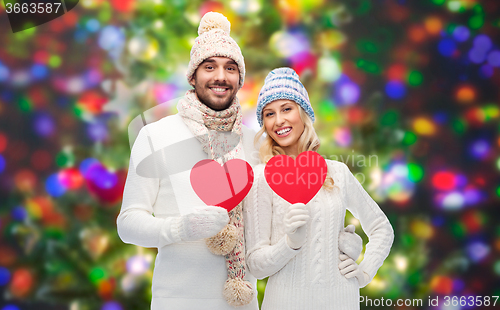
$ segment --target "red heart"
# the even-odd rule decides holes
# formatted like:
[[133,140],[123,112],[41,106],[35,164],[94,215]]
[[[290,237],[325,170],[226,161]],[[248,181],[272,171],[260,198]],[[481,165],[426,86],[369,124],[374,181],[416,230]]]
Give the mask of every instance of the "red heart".
[[321,188],[326,178],[327,172],[327,165],[325,159],[315,152],[311,151],[307,151],[298,155],[295,160],[287,155],[278,155],[271,158],[266,165],[265,170],[265,177],[268,184],[275,193],[290,203],[302,203],[307,204],[317,193]]
[[190,181],[193,189],[203,202],[209,205],[222,207],[230,211],[242,201],[248,193],[253,183],[254,177],[252,168],[246,161],[239,159],[233,159],[228,161],[222,166],[214,160],[207,159],[200,161],[193,166],[190,175]]

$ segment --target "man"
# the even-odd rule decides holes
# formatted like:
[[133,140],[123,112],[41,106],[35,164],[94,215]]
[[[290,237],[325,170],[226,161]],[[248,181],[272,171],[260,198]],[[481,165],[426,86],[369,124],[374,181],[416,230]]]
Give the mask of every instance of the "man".
[[213,159],[222,164],[234,158],[244,159],[252,165],[258,164],[253,143],[255,133],[242,124],[242,113],[236,94],[243,84],[245,75],[245,64],[239,47],[229,35],[229,22],[221,14],[210,12],[203,17],[198,30],[199,36],[192,47],[187,76],[190,84],[194,87],[178,103],[178,114],[163,118],[142,128],[133,146],[121,211],[117,219],[118,234],[124,242],[146,247],[158,247],[158,253],[155,263],[152,291],[152,309],[237,309],[258,309],[255,278],[246,272],[241,203],[229,213],[220,207],[205,205],[193,190],[190,181],[191,168],[202,159]]

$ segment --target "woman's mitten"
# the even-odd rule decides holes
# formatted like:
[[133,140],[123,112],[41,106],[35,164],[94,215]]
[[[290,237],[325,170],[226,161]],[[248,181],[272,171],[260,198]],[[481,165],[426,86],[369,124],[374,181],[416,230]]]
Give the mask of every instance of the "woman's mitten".
[[344,230],[340,232],[339,237],[339,248],[340,252],[344,253],[355,261],[356,261],[360,254],[363,248],[362,238],[355,233],[355,229],[354,225],[348,225]]

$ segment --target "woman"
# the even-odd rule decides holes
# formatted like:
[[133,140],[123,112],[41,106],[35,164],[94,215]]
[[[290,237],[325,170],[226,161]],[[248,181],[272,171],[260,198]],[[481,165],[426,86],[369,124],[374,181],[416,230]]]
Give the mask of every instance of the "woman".
[[[254,184],[245,201],[244,213],[247,251],[247,264],[251,273],[258,278],[268,278],[262,309],[359,309],[359,289],[369,283],[389,253],[394,237],[393,230],[387,218],[344,164],[337,161],[327,160],[328,172],[326,180],[318,194],[306,205],[298,203],[292,205],[275,194],[266,182],[264,175],[265,163],[254,167]],[[259,95],[257,111],[257,117],[262,128],[256,137],[256,141],[266,132],[266,137],[259,151],[262,162],[266,163],[274,155],[285,154],[294,158],[304,151],[316,151],[319,146],[319,141],[312,125],[314,121],[314,112],[309,102],[307,92],[295,72],[289,68],[279,68],[270,72]],[[358,219],[369,238],[363,261],[359,265],[355,262],[357,255],[351,258],[341,252],[349,252],[350,244],[339,245],[339,235],[344,225],[346,208]]]

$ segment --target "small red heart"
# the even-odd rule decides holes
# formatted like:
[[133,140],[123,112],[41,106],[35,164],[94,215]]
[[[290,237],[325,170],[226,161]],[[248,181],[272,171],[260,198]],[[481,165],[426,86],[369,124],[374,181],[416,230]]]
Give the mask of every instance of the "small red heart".
[[252,168],[246,161],[239,159],[233,159],[228,161],[222,166],[214,160],[207,159],[200,161],[193,166],[190,175],[191,186],[202,201],[209,205],[222,207],[230,211],[242,201],[248,193],[253,183],[254,177]]
[[273,191],[282,198],[290,203],[302,203],[307,204],[317,193],[321,188],[326,178],[327,172],[327,165],[325,159],[315,152],[311,151],[307,151],[298,155],[295,160],[287,155],[277,155],[271,158],[266,165],[264,173],[267,182]]

